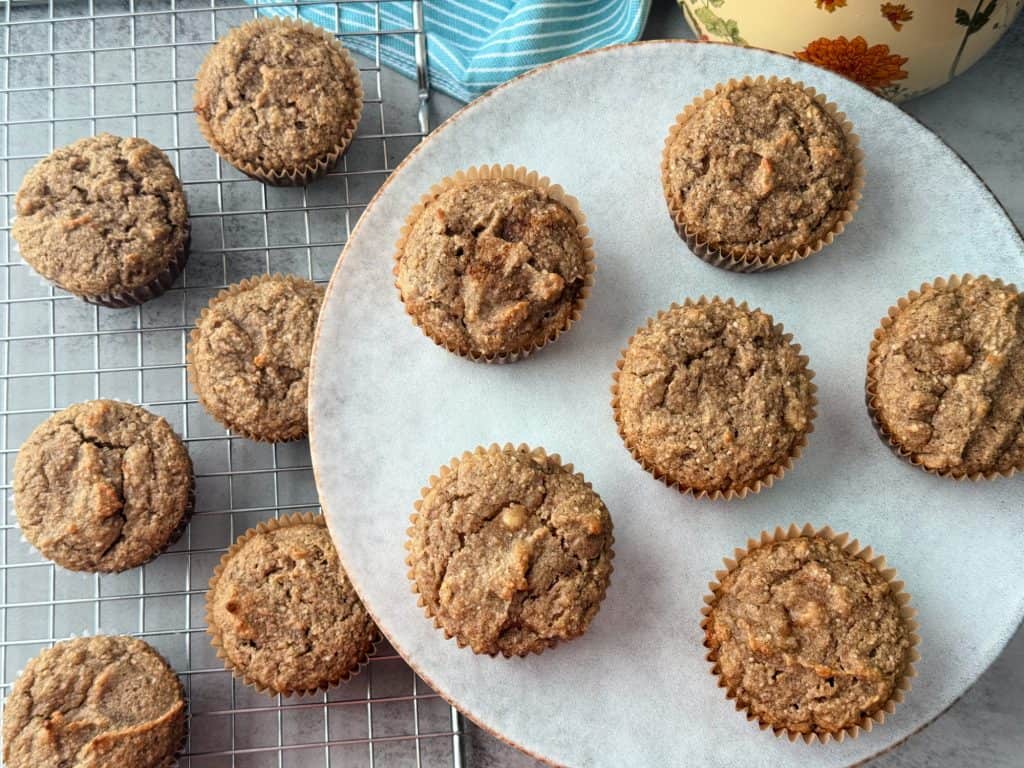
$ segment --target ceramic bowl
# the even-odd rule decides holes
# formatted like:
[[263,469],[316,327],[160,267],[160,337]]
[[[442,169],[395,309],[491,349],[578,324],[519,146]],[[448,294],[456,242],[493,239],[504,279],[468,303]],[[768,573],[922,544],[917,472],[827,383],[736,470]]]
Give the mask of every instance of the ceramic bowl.
[[779,51],[840,73],[897,102],[939,87],[970,67],[996,43],[1024,6],[1024,0],[908,0],[904,2],[882,2],[871,0],[678,0],[689,25],[701,39],[728,42]]

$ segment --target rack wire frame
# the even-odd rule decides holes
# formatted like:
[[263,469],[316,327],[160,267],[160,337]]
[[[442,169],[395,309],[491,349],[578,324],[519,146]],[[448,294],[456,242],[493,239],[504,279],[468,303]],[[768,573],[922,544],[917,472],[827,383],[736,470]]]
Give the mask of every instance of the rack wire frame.
[[[307,188],[270,188],[241,175],[214,155],[195,128],[190,101],[195,69],[215,39],[272,3],[237,0],[12,0],[0,10],[0,410],[0,485],[3,513],[0,529],[0,694],[6,699],[23,664],[56,641],[83,634],[122,633],[144,638],[165,655],[183,679],[190,702],[190,736],[180,764],[189,768],[213,766],[462,766],[463,725],[457,711],[426,686],[384,642],[363,672],[347,683],[316,696],[271,699],[234,680],[213,654],[204,627],[204,593],[215,563],[240,533],[261,520],[295,511],[319,511],[306,442],[264,446],[226,432],[203,412],[188,384],[184,363],[188,334],[201,307],[223,287],[256,272],[286,271],[325,282],[361,211],[402,157],[428,132],[428,84],[421,0],[301,0],[286,5],[332,7],[341,41],[356,33],[374,37],[374,56],[358,58],[366,96],[363,119],[352,147],[333,172]],[[151,563],[120,575],[75,574],[47,562],[20,535],[11,500],[11,474],[18,447],[36,425],[70,403],[102,396],[136,402],[166,417],[188,445],[196,469],[197,511],[181,540]],[[88,305],[40,280],[21,260],[10,234],[15,194],[27,169],[59,145],[103,131],[146,137],[166,151],[181,176],[189,201],[193,227],[191,258],[181,281],[163,296],[140,307],[117,311]],[[412,40],[420,68],[418,82],[410,84],[381,70],[381,42],[389,35]],[[353,33],[342,26],[342,5],[355,2],[373,8],[376,32]],[[389,10],[402,5],[411,12],[412,26],[391,24]]]

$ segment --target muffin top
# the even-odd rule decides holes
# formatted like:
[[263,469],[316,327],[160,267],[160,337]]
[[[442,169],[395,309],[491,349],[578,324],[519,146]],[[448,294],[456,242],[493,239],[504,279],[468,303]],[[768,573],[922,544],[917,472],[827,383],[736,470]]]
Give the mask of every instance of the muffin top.
[[180,681],[161,656],[143,641],[126,636],[99,636],[79,638],[59,643],[31,660],[18,678],[5,705],[3,716],[3,763],[8,768],[85,768],[97,766],[120,766],[124,768],[171,768],[176,765],[175,754],[184,745],[186,706]]
[[671,135],[664,152],[663,184],[671,211],[703,242],[722,252],[738,257],[769,258],[790,253],[818,241],[831,232],[850,204],[854,179],[854,156],[843,129],[833,116],[801,87],[785,80],[756,84],[741,83],[723,89],[695,109]]
[[298,439],[307,433],[307,397],[310,360],[316,325],[324,291],[311,281],[288,275],[274,274],[246,280],[221,292],[200,315],[188,351],[190,376],[198,397],[210,414],[231,429],[256,440],[279,441]]
[[189,454],[166,420],[137,406],[110,400],[96,400],[70,406],[39,425],[20,448],[15,463],[13,489],[17,519],[26,539],[47,558],[72,571],[117,572],[140,565],[162,550],[183,529],[190,511],[193,476]]
[[200,67],[195,87],[194,110],[215,139],[236,160],[267,170],[302,169],[338,148],[361,113],[362,101],[358,70],[341,45],[316,28],[281,19],[260,19],[235,28],[217,42]]
[[804,359],[765,313],[713,298],[710,302],[670,308],[636,333],[624,353],[618,384],[616,417],[625,442],[647,467],[686,489],[709,492],[744,489],[769,476],[786,463],[810,427],[813,416],[813,390]]
[[523,656],[584,633],[598,610],[612,573],[612,519],[600,498],[581,477],[562,467],[554,457],[509,447],[463,455],[455,471],[444,471],[423,499],[408,534],[410,575],[429,615],[434,617],[447,634],[478,653]]
[[982,277],[930,288],[899,310],[888,327],[881,329],[874,345],[872,368],[876,392],[872,403],[879,419],[892,438],[925,468],[961,476],[1024,467],[1024,297],[1013,288]]
[[397,284],[408,312],[432,339],[450,349],[475,356],[498,356],[527,350],[546,341],[571,323],[574,311],[578,308],[587,275],[587,252],[574,212],[543,190],[511,179],[480,179],[453,184],[429,202],[413,223],[396,258]]
[[106,133],[59,148],[34,166],[24,178],[16,198],[16,216],[11,231],[26,262],[41,275],[74,294],[88,296],[129,293],[155,280],[186,249],[189,235],[189,217],[183,189],[168,158],[156,146],[141,138],[122,138]]
[[310,692],[339,681],[355,670],[371,649],[376,635],[375,625],[356,594],[342,567],[322,518],[313,521],[287,522],[275,529],[257,529],[227,556],[213,580],[207,598],[207,614],[211,633],[229,663],[249,681],[276,693]]
[[724,683],[738,702],[763,722],[797,733],[836,734],[878,711],[890,700],[909,663],[911,636],[889,584],[875,567],[823,537],[802,536],[758,547],[744,556],[716,589],[706,625],[706,642]]

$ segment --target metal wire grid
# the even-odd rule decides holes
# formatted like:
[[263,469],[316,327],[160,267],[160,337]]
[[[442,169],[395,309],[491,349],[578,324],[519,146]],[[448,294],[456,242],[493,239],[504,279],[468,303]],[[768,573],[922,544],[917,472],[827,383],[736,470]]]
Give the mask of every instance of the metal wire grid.
[[[217,159],[196,130],[190,107],[194,72],[214,39],[256,13],[251,5],[213,0],[50,0],[44,3],[7,2],[1,11],[0,208],[0,442],[3,515],[0,537],[0,689],[5,697],[25,662],[56,641],[85,633],[123,633],[143,637],[164,654],[186,682],[192,721],[183,766],[333,766],[462,765],[460,720],[456,712],[426,686],[389,647],[381,648],[360,676],[321,695],[273,701],[232,680],[213,653],[204,633],[204,592],[213,567],[236,536],[261,519],[318,508],[307,444],[260,445],[228,434],[205,414],[190,390],[183,365],[187,335],[199,310],[222,287],[260,271],[286,271],[325,281],[362,208],[396,164],[428,130],[425,52],[420,0],[372,0],[377,26],[374,57],[359,59],[367,102],[361,127],[340,168],[307,189],[276,189],[251,181]],[[17,449],[29,432],[52,412],[74,402],[103,396],[137,402],[166,417],[187,443],[197,471],[197,512],[181,541],[150,564],[121,575],[73,574],[43,560],[21,537],[10,500],[11,473]],[[88,305],[43,283],[21,262],[9,234],[16,190],[28,168],[59,145],[103,131],[145,137],[167,150],[184,183],[193,221],[192,252],[182,281],[161,298],[130,310],[107,310]],[[389,34],[413,39],[422,66],[419,83],[409,83],[381,70],[381,40]],[[403,4],[413,11],[414,25],[406,30],[388,24],[388,7]],[[332,5],[343,41],[341,2]]]

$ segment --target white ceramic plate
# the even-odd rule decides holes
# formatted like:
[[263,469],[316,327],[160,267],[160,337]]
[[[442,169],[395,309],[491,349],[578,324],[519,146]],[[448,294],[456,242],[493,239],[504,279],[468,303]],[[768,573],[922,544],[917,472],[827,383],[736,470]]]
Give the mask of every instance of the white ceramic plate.
[[[940,480],[899,460],[879,441],[864,410],[864,368],[871,333],[896,298],[939,275],[972,271],[1024,283],[1024,243],[985,186],[942,142],[899,109],[840,77],[778,55],[735,47],[656,41],[574,57],[521,78],[470,105],[433,133],[387,182],[358,224],[328,287],[314,357],[310,415],[312,453],[321,500],[347,572],[386,636],[417,671],[472,719],[536,756],[572,766],[806,766],[849,766],[889,748],[934,719],[972,684],[1012,636],[1024,612],[1024,527],[1021,477],[978,484]],[[702,596],[721,559],[764,529],[805,521],[849,532],[885,555],[904,579],[920,612],[921,660],[912,692],[885,725],[844,744],[795,745],[761,730],[737,713],[710,676],[699,625]],[[410,591],[403,545],[412,504],[432,473],[467,448],[505,441],[542,446],[576,465],[605,500],[615,523],[615,573],[602,609],[585,637],[526,660],[479,657],[449,641],[423,615]],[[817,374],[819,414],[806,454],[777,486],[743,501],[695,501],[663,486],[637,466],[621,443],[609,408],[610,377],[620,350],[644,319],[677,300],[702,294],[728,295],[766,309],[796,335]],[[859,213],[836,243],[806,262],[764,275],[736,275],[707,266],[690,254],[671,226],[659,185],[659,159],[664,137],[676,113],[702,90],[731,77],[760,73],[795,77],[823,91],[851,117],[867,155],[867,183]],[[493,162],[521,164],[550,176],[578,198],[589,219],[598,259],[595,288],[580,323],[559,340],[525,361],[503,366],[471,363],[448,353],[424,337],[403,312],[391,275],[393,247],[407,211],[434,182],[464,166]]]

